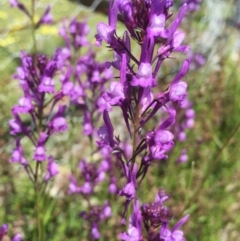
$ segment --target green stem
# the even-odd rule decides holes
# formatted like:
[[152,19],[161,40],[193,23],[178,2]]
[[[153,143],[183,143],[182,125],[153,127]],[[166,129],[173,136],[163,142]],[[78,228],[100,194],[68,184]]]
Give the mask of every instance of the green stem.
[[133,126],[134,126],[133,143],[133,152],[132,157],[133,155],[132,162],[132,169],[133,167],[133,166],[136,160],[136,156],[135,154],[137,149],[139,136],[139,131],[138,131],[140,124],[140,113],[141,107],[140,100],[137,100],[137,103],[134,116],[134,121]]
[[[37,45],[35,33],[35,25],[34,21],[35,13],[35,0],[32,0],[31,3],[31,27],[32,31],[33,47],[33,52],[34,56],[36,55],[37,51]],[[34,58],[35,60],[35,57]]]
[[41,207],[41,192],[40,194],[41,189],[39,185],[35,185],[36,202],[36,206],[37,218],[37,227],[38,231],[37,236],[37,241],[41,241],[43,240],[42,237],[42,221],[41,210],[42,212]]
[[184,205],[184,207],[180,215],[181,217],[185,209],[189,207],[192,202],[197,198],[200,192],[203,187],[204,184],[209,177],[213,170],[218,160],[218,159],[223,151],[229,143],[238,130],[240,126],[240,122],[235,128],[233,131],[230,136],[224,144],[219,150],[214,158],[212,163],[205,175],[200,185],[192,196],[188,201],[186,205]]

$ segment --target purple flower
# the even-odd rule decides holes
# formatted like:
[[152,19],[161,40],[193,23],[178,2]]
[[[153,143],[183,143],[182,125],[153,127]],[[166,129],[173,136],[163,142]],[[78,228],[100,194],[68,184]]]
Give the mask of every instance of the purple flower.
[[24,132],[24,127],[22,122],[19,116],[17,115],[16,114],[15,119],[13,119],[9,120],[9,122],[10,134],[13,135],[19,134]]
[[172,230],[169,229],[167,223],[164,223],[160,229],[159,240],[164,241],[185,241],[184,234],[179,228],[188,220],[189,216],[190,215],[186,215],[174,226]]
[[146,160],[148,162],[153,159],[159,159],[157,160],[165,159],[168,157],[165,153],[169,151],[174,145],[174,141],[173,143],[174,136],[170,131],[166,130],[166,128],[172,125],[175,119],[176,111],[170,108],[169,113],[169,117],[160,125],[156,131],[152,131],[147,134],[146,139],[150,152],[150,154]]
[[45,147],[46,146],[44,146],[48,138],[48,135],[45,133],[41,132],[40,135],[37,146],[34,152],[34,155],[33,159],[39,161],[45,161],[47,158]]
[[171,85],[169,95],[170,100],[174,101],[178,101],[179,102],[183,101],[187,94],[186,95],[187,87],[187,83],[182,81],[179,82],[175,84]]
[[47,158],[46,151],[44,146],[37,146],[34,152],[34,156],[33,159],[39,161],[45,161]]
[[153,78],[152,73],[152,67],[150,63],[141,63],[139,67],[139,69],[136,75],[133,79],[131,83],[132,86],[140,86],[145,88],[148,87],[155,87],[156,85],[156,80]]
[[91,235],[94,240],[96,240],[100,239],[101,235],[98,229],[98,226],[95,224],[93,224],[91,228]]
[[52,126],[55,133],[64,132],[67,130],[68,126],[65,118],[63,117],[56,117],[58,118],[54,118],[52,122]]
[[28,161],[24,158],[23,154],[23,150],[20,142],[21,140],[22,139],[17,139],[16,142],[16,149],[13,150],[12,153],[10,160],[11,163],[15,163],[13,162],[19,163],[25,166],[26,165],[28,165]]
[[183,163],[187,162],[188,158],[187,152],[186,149],[183,149],[180,156],[177,160],[176,163]]
[[111,82],[110,87],[110,91],[104,94],[103,97],[104,99],[112,105],[117,105],[121,106],[122,102],[125,98],[125,96],[123,90],[123,85],[121,83],[117,82]]
[[22,97],[24,98],[20,98],[18,102],[19,104],[14,106],[12,111],[14,115],[15,114],[21,114],[28,113],[33,110],[32,100],[30,98]]
[[58,166],[56,162],[54,162],[54,160],[52,156],[51,155],[48,159],[47,172],[45,175],[44,180],[47,181],[59,173]]
[[93,128],[91,121],[91,118],[90,113],[86,113],[86,111],[84,115],[83,128],[83,133],[88,136],[92,134],[94,129]]
[[161,15],[153,14],[151,17],[149,25],[147,30],[149,33],[150,34],[154,36],[160,36],[161,34],[164,30],[166,18],[165,14],[159,14]]
[[70,194],[76,193],[80,193],[80,188],[77,184],[77,182],[75,178],[73,178],[75,177],[71,175],[70,178],[70,180],[68,192]]
[[113,37],[114,31],[115,30],[111,28],[111,27],[104,23],[99,23],[97,26],[97,30],[98,34],[96,36],[96,43],[94,43],[98,46],[101,46],[101,44],[103,40],[107,43],[110,44]]
[[48,123],[48,127],[53,131],[53,133],[65,132],[66,131],[68,127],[66,119],[63,116],[66,109],[66,106],[64,105],[59,105],[57,113],[54,116],[52,120]]
[[8,230],[8,225],[7,224],[3,224],[0,228],[0,240],[2,240],[2,239],[7,232]]
[[142,222],[142,216],[140,208],[140,203],[138,199],[137,201],[135,201],[133,209],[133,213],[130,218],[130,222],[129,227],[127,233],[125,232],[120,234],[119,237],[122,239],[120,240],[131,241],[141,241],[143,240],[142,235],[142,226],[141,228]]
[[45,10],[45,11],[37,24],[37,28],[38,27],[42,24],[46,24],[48,25],[52,23],[53,19],[52,15],[50,14],[51,8],[52,7],[48,5],[46,9]]
[[135,163],[133,167],[133,170],[125,164],[124,165],[125,173],[127,180],[127,184],[119,191],[118,195],[121,196],[125,196],[126,198],[125,206],[124,209],[123,218],[125,218],[125,215],[128,207],[131,201],[135,198],[136,194],[136,184],[137,168],[137,164]]
[[51,77],[45,76],[44,76],[42,80],[40,85],[38,87],[38,91],[41,92],[50,93],[54,93],[54,88],[55,84],[53,79]]
[[25,13],[28,17],[32,17],[31,16],[25,6],[17,0],[9,0],[9,2],[11,6],[11,7],[15,7],[20,8],[18,9]]
[[17,234],[13,237],[12,241],[22,241],[23,239],[23,235],[19,233]]
[[105,110],[103,114],[104,123],[105,125],[101,127],[98,131],[98,135],[100,138],[102,140],[97,143],[101,146],[108,145],[112,147],[113,148],[118,143],[114,140],[113,136],[113,132],[114,132],[112,124],[110,120],[109,115],[107,110]]
[[18,0],[9,0],[9,2],[12,8],[13,7],[17,7],[19,3],[18,4]]

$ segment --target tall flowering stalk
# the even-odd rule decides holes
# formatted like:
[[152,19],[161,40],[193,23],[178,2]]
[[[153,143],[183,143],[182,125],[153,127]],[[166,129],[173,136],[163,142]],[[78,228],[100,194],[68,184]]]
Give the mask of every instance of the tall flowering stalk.
[[[73,19],[68,23],[65,19],[59,32],[61,36],[65,41],[65,46],[59,49],[59,58],[62,64],[61,73],[62,88],[64,92],[69,99],[70,105],[69,109],[78,110],[81,114],[80,124],[82,128],[82,134],[88,138],[90,148],[84,148],[84,158],[79,161],[78,170],[81,175],[77,178],[77,172],[73,166],[74,172],[70,175],[69,194],[74,194],[83,199],[87,204],[86,210],[80,212],[80,216],[85,222],[85,227],[89,232],[90,238],[95,240],[101,238],[100,228],[100,224],[106,221],[111,215],[111,208],[107,199],[102,206],[91,202],[91,198],[97,195],[96,188],[106,180],[106,172],[110,170],[110,164],[107,157],[107,150],[103,151],[99,158],[94,158],[93,155],[97,150],[94,141],[96,138],[97,131],[96,127],[101,119],[100,117],[103,111],[102,98],[102,94],[106,91],[105,86],[106,82],[113,77],[112,71],[106,67],[104,63],[101,63],[96,60],[96,54],[87,38],[89,31],[89,27],[85,21],[80,22],[76,19]],[[106,159],[102,156],[104,152]]]
[[[115,59],[107,64],[119,71],[119,81],[110,82],[110,90],[103,94],[104,101],[111,106],[115,106],[121,109],[126,128],[132,141],[132,154],[128,159],[119,136],[114,137],[114,128],[109,115],[110,110],[106,109],[103,114],[104,126],[99,129],[100,140],[97,144],[101,147],[106,146],[111,148],[122,168],[125,174],[125,186],[119,191],[119,195],[125,197],[126,201],[124,206],[122,224],[126,223],[125,217],[130,206],[133,213],[126,233],[120,235],[122,240],[143,240],[141,228],[141,222],[145,224],[148,235],[148,240],[184,240],[182,233],[177,236],[176,230],[187,220],[187,216],[171,231],[167,228],[169,219],[169,212],[164,208],[163,203],[166,199],[166,195],[161,193],[155,204],[142,206],[140,211],[137,192],[151,165],[156,161],[160,161],[168,158],[167,154],[174,146],[174,135],[169,129],[175,121],[176,112],[173,103],[181,107],[184,103],[187,95],[187,83],[182,80],[188,69],[189,61],[185,60],[179,72],[173,79],[166,90],[155,94],[152,90],[158,86],[158,74],[163,62],[175,52],[187,53],[189,47],[181,45],[185,34],[178,28],[188,10],[188,5],[184,3],[171,23],[166,24],[172,15],[169,10],[174,2],[170,0],[110,0],[108,24],[100,23],[97,26],[96,45],[100,46],[103,40],[113,51]],[[153,118],[157,118],[160,109],[168,113],[168,117],[157,125],[149,128],[149,124]],[[117,33],[117,23],[119,13],[127,29],[121,38]],[[140,48],[140,55],[135,55],[131,49],[131,37]],[[137,214],[139,211],[143,215]]]
[[[33,54],[28,54],[21,51],[21,66],[17,68],[17,72],[13,77],[19,81],[19,86],[23,93],[17,104],[13,106],[12,111],[13,119],[9,120],[10,134],[14,136],[16,144],[11,157],[10,162],[17,163],[23,167],[33,185],[36,199],[35,210],[37,222],[37,240],[40,241],[44,240],[43,221],[45,210],[44,204],[45,189],[51,179],[58,174],[58,165],[47,149],[47,143],[52,136],[67,130],[67,123],[64,116],[66,107],[65,105],[60,105],[59,102],[64,96],[63,90],[55,88],[55,78],[60,66],[58,52],[51,58],[37,53],[35,35],[35,29],[39,27],[43,24],[49,24],[52,18],[50,14],[50,9],[49,5],[37,23],[34,22],[35,10],[35,4],[34,0],[32,2],[31,13],[21,2],[10,0],[11,7],[16,7],[23,11],[28,16],[32,23],[33,45]],[[25,147],[22,140],[31,148],[32,156],[30,160],[24,156],[24,151]]]

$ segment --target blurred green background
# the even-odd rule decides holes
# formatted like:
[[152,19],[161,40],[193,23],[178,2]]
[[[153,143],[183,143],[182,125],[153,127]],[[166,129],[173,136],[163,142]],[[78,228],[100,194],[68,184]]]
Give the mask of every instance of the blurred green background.
[[[189,72],[186,78],[189,86],[189,98],[193,102],[196,113],[195,128],[188,131],[188,140],[184,143],[177,143],[175,149],[169,156],[169,163],[160,170],[157,166],[152,168],[153,175],[144,180],[143,187],[141,194],[143,201],[148,202],[155,194],[158,187],[162,187],[172,196],[169,205],[177,221],[185,206],[185,213],[190,213],[191,217],[184,227],[187,239],[191,241],[229,241],[240,240],[240,157],[239,153],[240,133],[236,128],[240,122],[240,1],[204,0],[199,11],[187,15],[181,27],[186,33],[185,43],[189,44],[192,50],[204,55],[206,59],[206,64]],[[0,121],[1,125],[0,132],[0,223],[11,223],[11,232],[21,231],[25,234],[26,240],[31,240],[35,222],[33,215],[34,200],[30,186],[22,170],[15,166],[9,165],[8,160],[14,143],[8,132],[8,121],[11,117],[11,109],[21,94],[18,89],[18,83],[11,77],[20,62],[19,55],[21,50],[31,51],[33,45],[31,37],[28,19],[19,11],[10,7],[8,1],[0,0]],[[107,21],[107,17],[100,12],[106,12],[105,4],[96,11],[97,0],[92,8],[82,6],[77,1],[57,0],[52,1],[38,0],[36,6],[37,18],[40,17],[47,5],[51,4],[54,21],[52,25],[39,28],[36,34],[38,52],[52,55],[57,46],[64,45],[58,34],[58,30],[63,18],[71,18],[76,17],[80,20],[88,19],[91,30],[90,41],[94,43],[95,26],[98,21]],[[65,196],[61,198],[53,198],[54,202],[49,209],[50,217],[46,217],[46,222],[51,219],[47,230],[49,234],[48,240],[85,240],[81,220],[78,215],[82,202],[79,197],[70,198]],[[81,131],[77,126],[72,132],[73,138],[68,141],[68,136],[64,135],[57,140],[61,154],[67,149],[73,155],[77,154],[74,150],[83,144],[80,139]],[[187,163],[176,166],[175,161],[183,148],[187,148],[189,154],[189,158]],[[69,156],[62,158],[62,177],[67,183],[69,171],[68,165]],[[98,51],[99,60],[104,61],[107,55],[103,49]],[[30,1],[24,0],[25,5],[30,7]],[[149,190],[149,182],[153,188]],[[61,208],[68,211],[62,213]],[[165,72],[171,71],[166,67]],[[111,227],[112,221],[107,224]],[[105,226],[102,230],[110,228]]]

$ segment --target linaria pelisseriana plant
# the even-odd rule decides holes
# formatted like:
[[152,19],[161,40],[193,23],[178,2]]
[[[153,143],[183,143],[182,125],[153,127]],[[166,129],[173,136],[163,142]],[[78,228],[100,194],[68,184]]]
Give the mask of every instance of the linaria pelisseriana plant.
[[[168,9],[173,5],[173,1],[143,0],[116,0],[110,2],[108,24],[100,22],[97,26],[96,45],[101,46],[103,40],[114,53],[114,60],[108,63],[109,67],[113,67],[119,71],[119,81],[111,81],[109,90],[102,96],[107,103],[122,110],[122,114],[132,147],[132,155],[128,158],[122,145],[121,136],[115,137],[113,124],[109,115],[110,110],[106,109],[103,114],[104,125],[100,128],[98,133],[100,138],[98,145],[111,147],[113,153],[121,165],[125,175],[125,186],[117,193],[126,198],[123,213],[122,224],[127,224],[127,232],[119,234],[122,240],[144,240],[142,229],[143,223],[147,232],[147,240],[184,240],[183,233],[177,229],[189,218],[185,216],[171,231],[168,226],[171,214],[163,204],[168,197],[162,191],[158,194],[156,202],[140,206],[138,192],[141,187],[141,183],[148,174],[149,170],[154,162],[168,159],[167,153],[174,147],[174,134],[168,130],[173,125],[176,115],[175,104],[182,107],[186,101],[187,91],[187,83],[182,80],[188,69],[189,61],[185,60],[180,70],[171,82],[165,91],[154,94],[153,89],[157,87],[159,82],[158,73],[163,62],[170,57],[172,53],[177,52],[187,53],[189,48],[181,44],[184,38],[185,34],[178,28],[188,10],[188,4],[183,4],[174,19],[167,25],[172,15]],[[160,110],[168,113],[168,117],[156,125],[148,125]],[[117,29],[118,13],[127,29],[122,36],[118,36]],[[131,49],[131,37],[139,47],[140,56],[134,54]],[[126,215],[131,209],[132,215],[126,219]]]

